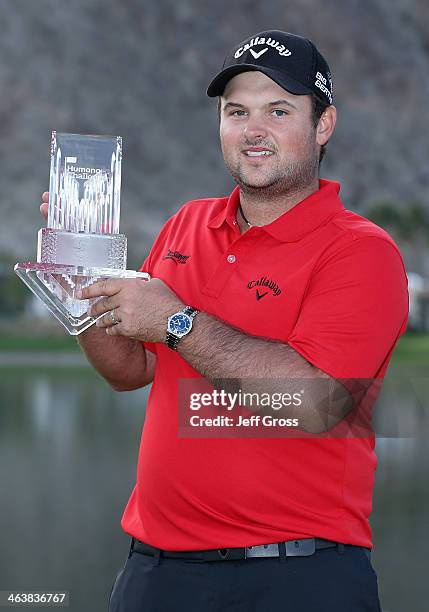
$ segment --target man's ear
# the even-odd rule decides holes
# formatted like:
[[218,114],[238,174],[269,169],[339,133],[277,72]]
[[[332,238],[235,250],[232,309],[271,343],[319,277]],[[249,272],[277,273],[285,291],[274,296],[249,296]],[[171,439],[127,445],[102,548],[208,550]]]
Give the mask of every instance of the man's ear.
[[325,145],[329,140],[335,128],[336,120],[337,115],[335,106],[331,105],[326,108],[319,120],[316,130],[316,140],[317,144],[321,145]]

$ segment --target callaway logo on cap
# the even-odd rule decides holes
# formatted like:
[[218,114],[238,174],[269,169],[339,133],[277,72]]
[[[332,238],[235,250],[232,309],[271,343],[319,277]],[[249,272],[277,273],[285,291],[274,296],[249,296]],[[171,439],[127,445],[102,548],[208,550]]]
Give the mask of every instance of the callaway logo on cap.
[[277,30],[272,30],[259,33],[242,42],[227,54],[222,71],[213,79],[207,90],[207,95],[211,97],[221,96],[229,80],[240,73],[247,71],[260,71],[270,78],[283,88],[293,94],[299,95],[314,94],[328,105],[333,104],[333,90],[331,72],[326,61],[311,41],[300,36]]

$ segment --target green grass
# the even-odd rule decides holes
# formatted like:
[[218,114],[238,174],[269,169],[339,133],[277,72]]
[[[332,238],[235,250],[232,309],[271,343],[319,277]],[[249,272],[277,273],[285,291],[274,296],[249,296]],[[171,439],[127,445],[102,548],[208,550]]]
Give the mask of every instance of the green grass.
[[0,334],[0,352],[59,352],[80,351],[79,347],[75,338],[68,335],[48,336],[37,336],[13,334]]
[[402,337],[395,348],[392,358],[392,363],[414,362],[415,363],[429,364],[429,334],[417,333],[408,333]]
[[[80,350],[76,339],[66,334],[53,335],[41,335],[33,336],[16,333],[0,334],[0,351],[5,352],[46,352],[57,352],[78,351]],[[397,345],[392,358],[392,363],[412,362],[425,363],[429,363],[429,334],[419,334],[415,333],[403,336]]]

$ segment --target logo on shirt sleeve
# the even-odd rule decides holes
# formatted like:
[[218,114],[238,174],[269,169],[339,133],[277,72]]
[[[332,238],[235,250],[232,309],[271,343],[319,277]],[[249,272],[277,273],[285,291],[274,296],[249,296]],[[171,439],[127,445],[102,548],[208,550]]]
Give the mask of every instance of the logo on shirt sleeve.
[[178,251],[168,250],[166,255],[164,255],[163,260],[167,259],[171,259],[172,260],[177,264],[186,264],[190,256],[189,255],[185,255],[181,253]]
[[257,302],[268,295],[272,295],[274,297],[278,297],[282,292],[277,283],[271,279],[270,279],[265,276],[263,276],[258,279],[249,281],[247,285],[248,290],[255,289],[255,295]]

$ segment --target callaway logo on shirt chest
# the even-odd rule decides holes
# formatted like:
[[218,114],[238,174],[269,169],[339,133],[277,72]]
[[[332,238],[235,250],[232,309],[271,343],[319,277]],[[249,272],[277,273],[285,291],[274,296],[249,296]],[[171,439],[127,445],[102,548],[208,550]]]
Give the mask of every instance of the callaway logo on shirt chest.
[[258,301],[267,295],[271,292],[274,297],[281,295],[281,290],[277,284],[272,280],[266,277],[267,276],[263,276],[256,280],[252,280],[247,284],[247,288],[250,289],[256,288],[255,296],[257,301]]
[[[274,49],[278,52],[280,56],[289,56],[293,53],[283,45],[270,37],[266,39],[263,37],[256,37],[248,43],[241,47],[235,52],[234,57],[237,59],[244,53],[249,50],[253,57],[257,59],[267,51],[268,51],[268,47],[272,47]],[[265,44],[265,48],[259,51],[253,50],[251,47]]]

